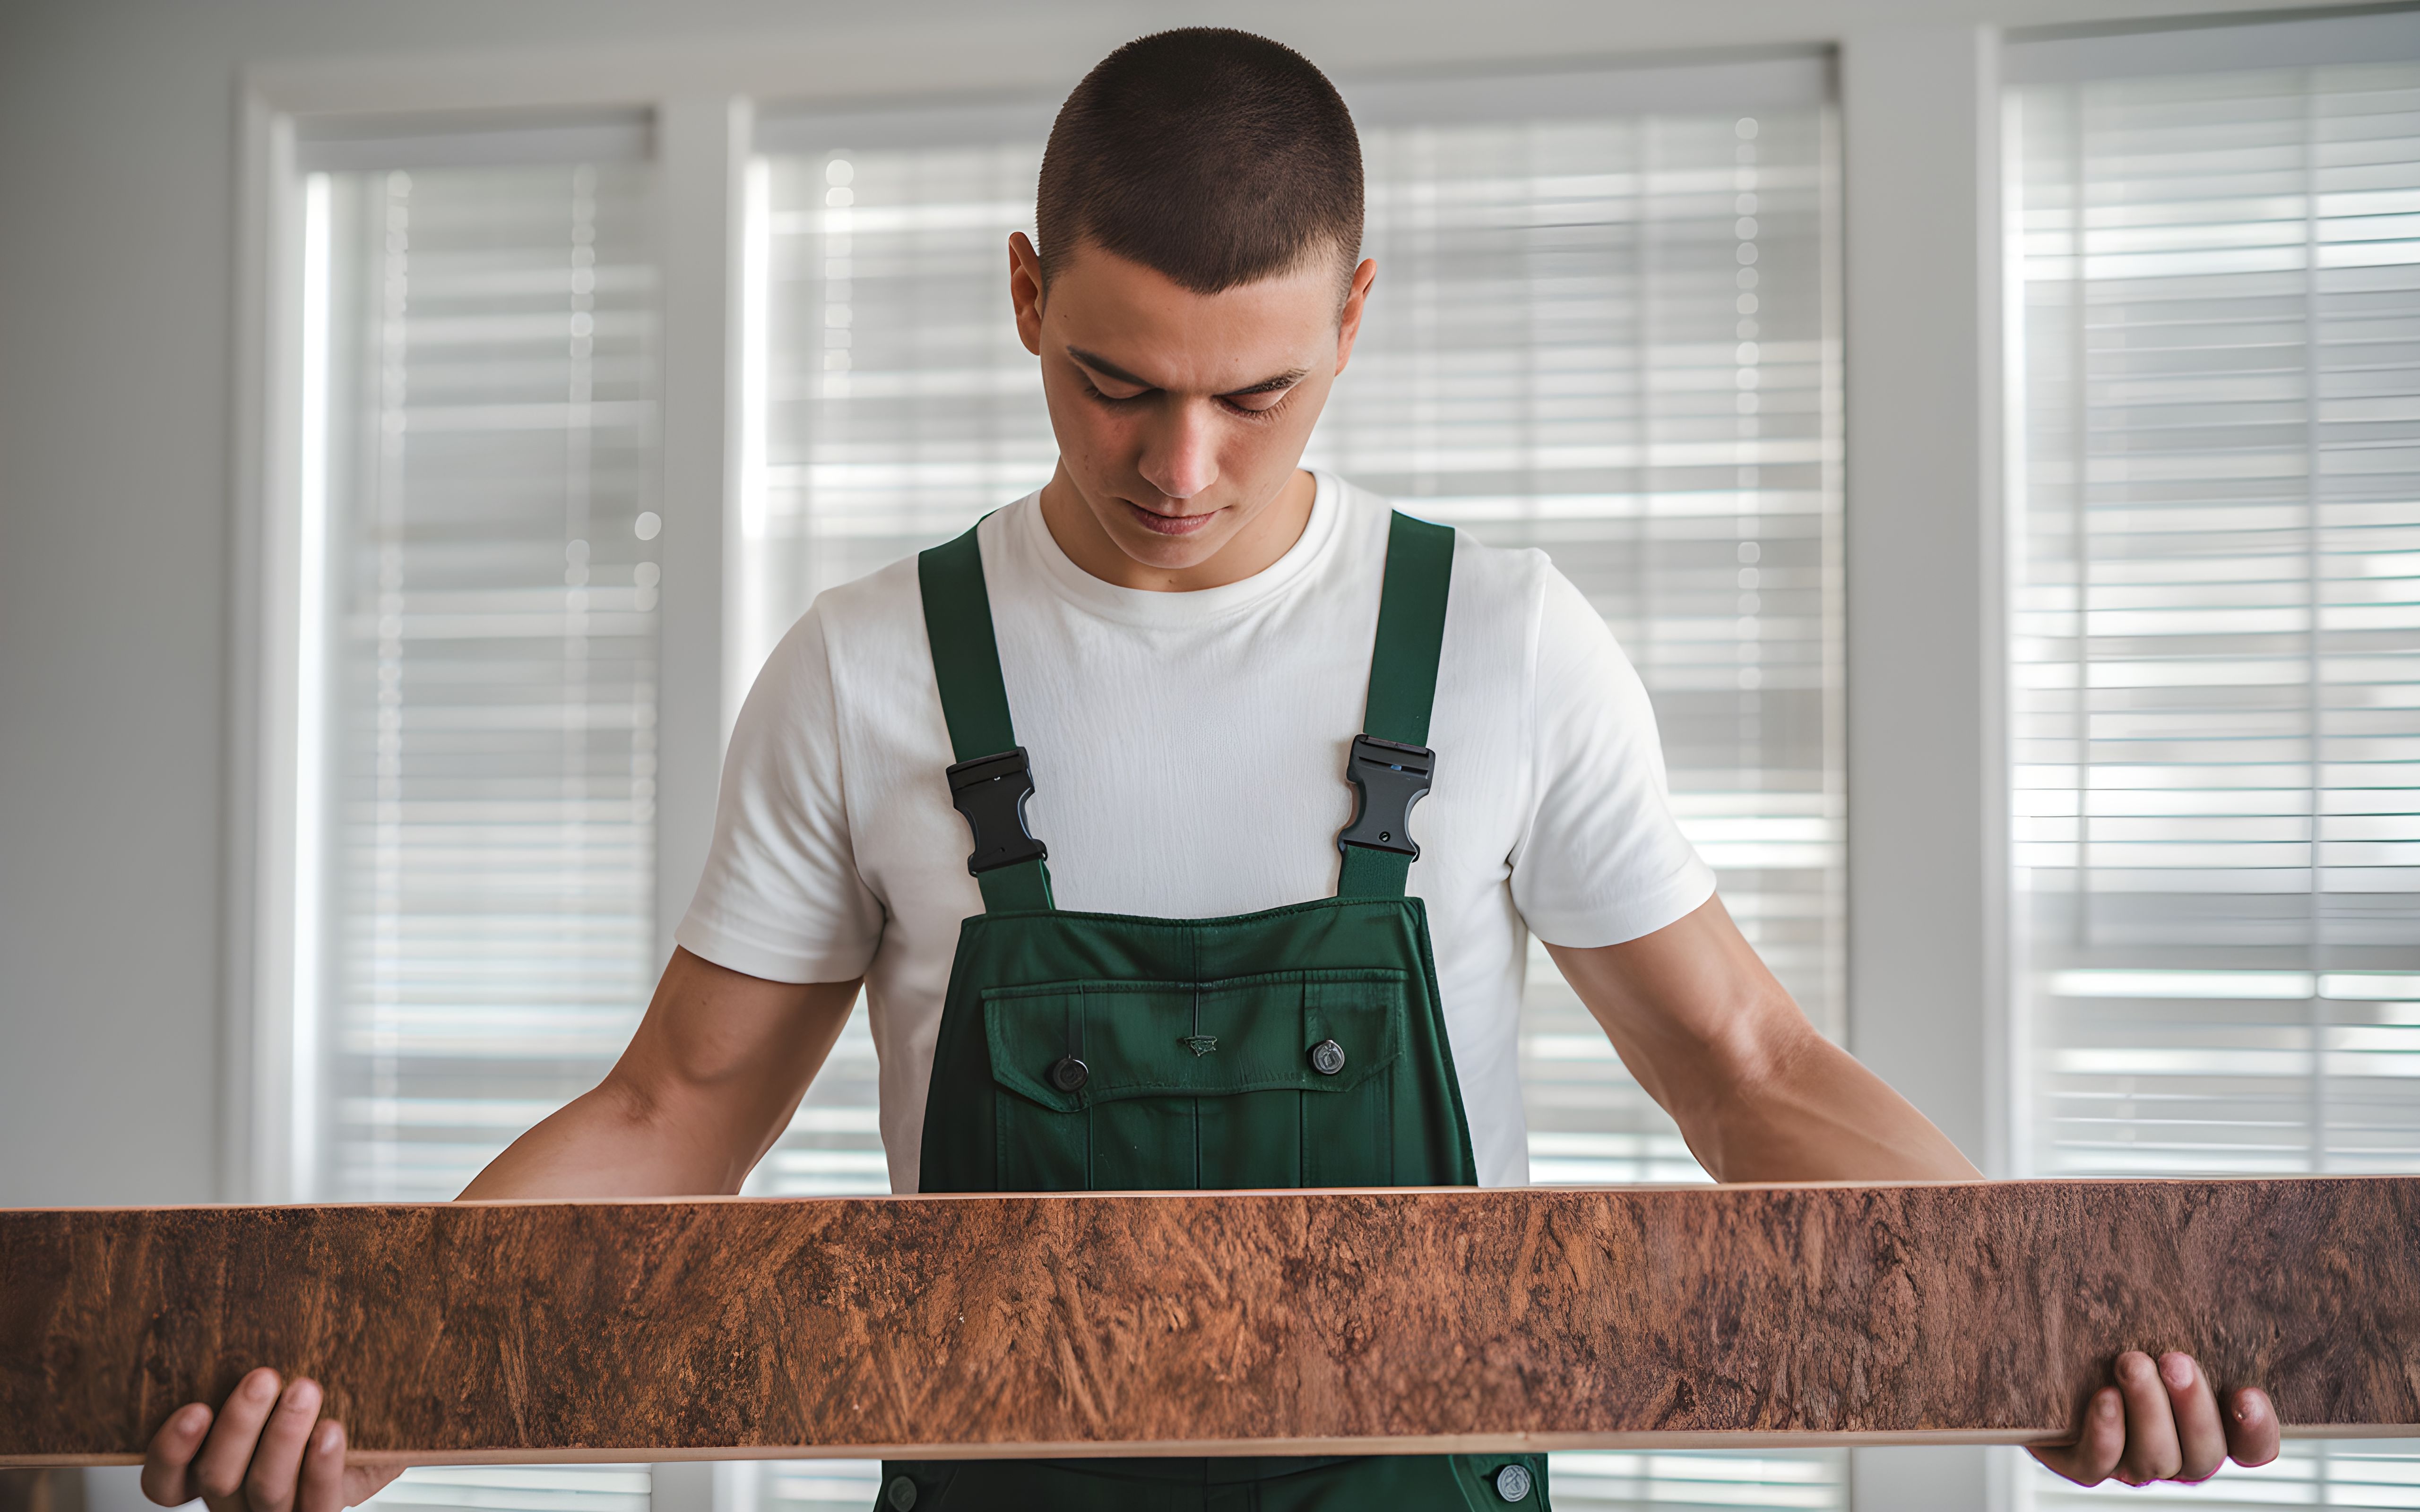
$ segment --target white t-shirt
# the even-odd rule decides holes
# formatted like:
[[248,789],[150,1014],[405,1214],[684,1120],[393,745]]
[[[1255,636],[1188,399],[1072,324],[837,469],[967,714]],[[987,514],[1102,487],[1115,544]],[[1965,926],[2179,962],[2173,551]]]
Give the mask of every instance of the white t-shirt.
[[[1158,593],[1111,586],[1072,563],[1047,529],[1035,495],[991,515],[978,533],[1012,718],[1034,769],[1029,825],[1047,843],[1056,903],[1068,909],[1175,918],[1237,915],[1333,894],[1353,796],[1343,767],[1362,718],[1390,513],[1386,501],[1323,473],[1305,533],[1277,563],[1248,579],[1201,592]],[[1437,751],[1433,791],[1414,810],[1409,891],[1426,900],[1442,1004],[1481,1182],[1502,1186],[1528,1180],[1516,1045],[1528,930],[1555,944],[1589,948],[1634,939],[1681,918],[1710,897],[1714,879],[1673,821],[1652,710],[1642,684],[1597,613],[1540,551],[1490,548],[1458,536],[1429,744]],[[771,654],[739,716],[723,772],[713,849],[677,941],[704,959],[764,980],[841,981],[863,975],[880,1072],[880,1123],[894,1191],[914,1192],[930,1065],[960,920],[984,907],[966,860],[971,839],[942,778],[952,760],[912,557],[822,594]]]

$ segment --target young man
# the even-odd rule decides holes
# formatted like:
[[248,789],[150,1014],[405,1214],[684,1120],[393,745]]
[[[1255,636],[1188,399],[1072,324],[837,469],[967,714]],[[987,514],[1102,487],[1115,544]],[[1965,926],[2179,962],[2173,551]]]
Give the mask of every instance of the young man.
[[[1540,553],[1489,550],[1296,464],[1359,328],[1376,269],[1360,258],[1362,172],[1351,118],[1317,69],[1278,44],[1230,31],[1188,30],[1131,43],[1093,70],[1059,116],[1040,180],[1037,247],[1012,237],[1009,285],[1020,335],[1039,360],[1062,460],[1047,485],[954,543],[824,595],[770,657],[737,726],[709,865],[647,1016],[608,1080],[521,1137],[463,1194],[473,1198],[732,1193],[781,1133],[864,985],[881,1064],[882,1130],[897,1191],[1515,1182],[1527,1178],[1514,1045],[1526,933],[1539,933],[1627,1063],[1721,1180],[1966,1179],[1976,1171],[1926,1119],[1812,1028],[1739,934],[1670,814],[1648,698],[1600,619]],[[1542,1460],[1500,1456],[886,1466],[884,1507],[1547,1505]],[[205,1495],[216,1512],[334,1512],[383,1482],[345,1465],[341,1427],[318,1421],[318,1388],[260,1369],[216,1412],[194,1403],[161,1429],[144,1475],[155,1502]],[[2089,1407],[2079,1443],[2042,1458],[2076,1480],[2193,1478],[2276,1453],[2274,1412],[2252,1389],[2222,1407],[2191,1358],[2126,1353]]]

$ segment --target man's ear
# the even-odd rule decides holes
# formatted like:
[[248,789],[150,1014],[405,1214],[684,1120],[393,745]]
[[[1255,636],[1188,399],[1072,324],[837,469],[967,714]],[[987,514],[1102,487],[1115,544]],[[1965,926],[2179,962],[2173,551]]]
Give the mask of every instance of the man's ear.
[[1339,341],[1336,373],[1341,375],[1349,361],[1366,308],[1366,301],[1374,283],[1376,265],[1373,259],[1365,258],[1356,267],[1339,318]]
[[1009,241],[1010,264],[1009,292],[1020,338],[1029,352],[1039,356],[1041,349],[1041,330],[1045,290],[1038,253],[1024,232],[1013,232]]

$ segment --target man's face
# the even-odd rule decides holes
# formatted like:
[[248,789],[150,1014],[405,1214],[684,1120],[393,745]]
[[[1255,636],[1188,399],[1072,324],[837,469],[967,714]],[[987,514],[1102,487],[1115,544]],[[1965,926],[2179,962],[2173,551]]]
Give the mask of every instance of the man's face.
[[1340,310],[1337,262],[1324,254],[1287,273],[1215,294],[1196,294],[1152,269],[1085,244],[1061,265],[1046,295],[1034,249],[1021,234],[1012,238],[1012,291],[1021,338],[1039,358],[1063,477],[1084,507],[1073,524],[1089,536],[1094,526],[1134,567],[1112,577],[1152,586],[1187,587],[1202,568],[1215,574],[1222,551],[1274,560],[1293,536],[1265,552],[1254,549],[1276,503],[1286,490],[1332,384],[1348,360],[1375,269],[1361,262]]

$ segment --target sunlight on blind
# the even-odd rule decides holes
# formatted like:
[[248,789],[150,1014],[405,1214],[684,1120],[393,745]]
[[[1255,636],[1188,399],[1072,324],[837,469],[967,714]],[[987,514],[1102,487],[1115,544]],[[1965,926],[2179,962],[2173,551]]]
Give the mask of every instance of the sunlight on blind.
[[[2402,64],[2028,87],[2012,97],[2018,418],[2012,658],[2018,992],[2029,1013],[2022,1150],[2039,1174],[2412,1170],[2420,1159],[2420,69]],[[2277,1465],[2189,1492],[2196,1506],[2420,1506],[2420,1443],[2292,1444]],[[2099,1504],[2107,1497],[2033,1475],[2037,1505]]]
[[[1363,127],[1371,192],[1368,250],[1383,270],[1361,345],[1323,421],[1310,459],[1498,544],[1543,547],[1609,617],[1654,696],[1683,822],[1721,875],[1730,906],[1820,1025],[1838,1029],[1842,944],[1838,551],[1838,367],[1831,270],[1834,154],[1828,113],[1811,105],[1789,111]],[[1047,481],[1056,458],[1033,360],[1018,343],[1007,310],[1005,238],[1030,224],[1047,114],[939,141],[928,124],[774,122],[778,147],[751,165],[745,259],[741,656],[749,675],[816,593],[940,540]],[[1525,1009],[1524,1058],[1533,1171],[1540,1180],[1704,1180],[1671,1124],[1624,1074],[1608,1043],[1539,951]],[[1843,1457],[1808,1454],[1556,1456],[1559,1505],[1832,1506],[1845,1504]],[[884,1191],[871,1042],[860,1014],[749,1190],[768,1193]],[[752,1496],[783,1512],[863,1505],[876,1485],[874,1466],[802,1461],[752,1473]]]
[[321,1056],[316,1100],[320,1165],[302,1189],[338,1200],[448,1198],[520,1131],[597,1080],[629,1036],[651,986],[657,589],[655,294],[644,166],[618,163],[474,166],[315,175],[306,187],[306,244],[325,264],[305,280],[325,294],[305,367],[327,386],[305,409],[325,418],[305,495],[324,500],[327,610]]

